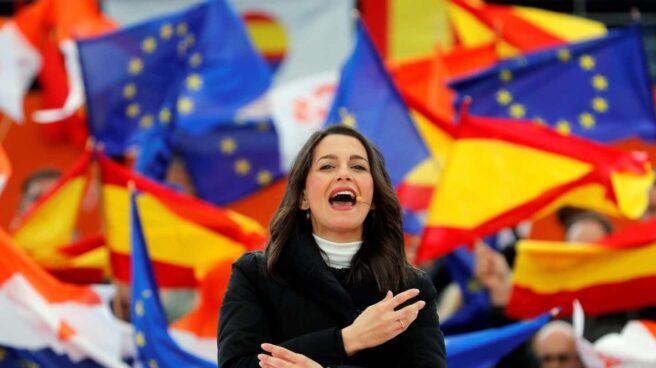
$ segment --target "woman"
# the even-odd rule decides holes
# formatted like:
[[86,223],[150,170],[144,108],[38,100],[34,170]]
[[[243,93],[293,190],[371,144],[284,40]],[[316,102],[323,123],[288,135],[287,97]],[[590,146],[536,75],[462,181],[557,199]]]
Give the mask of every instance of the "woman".
[[404,251],[400,205],[385,169],[382,156],[365,137],[353,129],[343,126],[333,126],[311,136],[298,155],[290,173],[285,195],[271,222],[271,235],[266,251],[247,253],[236,262],[220,313],[218,341],[219,367],[307,367],[336,366],[389,367],[445,367],[445,349],[435,305],[436,293],[428,276],[408,265]]

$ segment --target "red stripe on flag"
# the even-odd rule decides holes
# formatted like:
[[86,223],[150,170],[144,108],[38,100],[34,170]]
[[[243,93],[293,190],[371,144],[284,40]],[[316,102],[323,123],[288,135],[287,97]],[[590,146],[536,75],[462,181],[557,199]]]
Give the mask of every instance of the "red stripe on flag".
[[397,188],[397,194],[400,202],[404,208],[414,211],[422,211],[427,209],[430,203],[434,188],[434,186],[428,186],[414,185],[403,181]]
[[[153,268],[158,286],[162,287],[177,288],[194,288],[198,287],[199,283],[192,268],[188,267],[184,267],[151,259],[151,263]],[[131,276],[131,258],[129,254],[111,252],[110,256],[114,277],[124,283],[130,284]]]

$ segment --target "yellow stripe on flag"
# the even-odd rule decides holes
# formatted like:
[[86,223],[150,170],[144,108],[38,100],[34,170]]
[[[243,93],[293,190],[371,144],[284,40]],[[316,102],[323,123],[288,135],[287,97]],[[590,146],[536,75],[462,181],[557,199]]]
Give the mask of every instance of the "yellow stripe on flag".
[[591,171],[591,165],[565,156],[497,140],[485,139],[462,139],[454,144],[445,173],[451,180],[441,180],[440,188],[433,197],[427,223],[431,226],[442,226],[466,229],[473,228],[505,212],[530,201],[552,188],[576,180]]
[[562,291],[572,291],[602,284],[615,283],[642,277],[656,276],[656,244],[628,249],[616,249],[587,244],[567,243],[540,241],[521,241],[518,246],[518,251],[513,278],[513,283],[518,286],[528,288],[537,293],[554,293]]
[[607,33],[606,29],[603,23],[580,17],[534,8],[514,6],[512,11],[520,17],[549,33],[557,37],[570,42],[579,41],[590,38],[601,37]]
[[[464,46],[471,47],[492,42],[497,38],[495,32],[486,25],[478,20],[474,15],[454,4],[449,4],[448,10],[449,17],[457,35]],[[511,57],[519,54],[519,50],[503,40],[499,40],[497,48],[498,55],[503,58]]]

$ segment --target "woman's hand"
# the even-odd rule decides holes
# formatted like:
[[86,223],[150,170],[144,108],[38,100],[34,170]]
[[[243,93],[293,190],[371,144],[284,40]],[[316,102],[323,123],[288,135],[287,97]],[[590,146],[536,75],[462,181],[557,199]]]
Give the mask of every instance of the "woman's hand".
[[291,368],[295,367],[304,368],[322,368],[319,364],[303,355],[295,353],[282,347],[271,344],[265,343],[261,345],[263,350],[270,353],[272,355],[263,354],[259,354],[258,358],[260,362],[260,366],[266,368],[280,368],[278,367]]
[[398,306],[410,299],[416,297],[419,293],[419,289],[410,289],[394,296],[390,290],[383,300],[368,307],[363,313],[359,315],[351,325],[342,330],[342,336],[346,353],[350,356],[361,350],[377,346],[382,344],[392,339],[407,329],[416,319],[419,311],[424,307],[426,303],[420,300],[397,311],[393,310]]

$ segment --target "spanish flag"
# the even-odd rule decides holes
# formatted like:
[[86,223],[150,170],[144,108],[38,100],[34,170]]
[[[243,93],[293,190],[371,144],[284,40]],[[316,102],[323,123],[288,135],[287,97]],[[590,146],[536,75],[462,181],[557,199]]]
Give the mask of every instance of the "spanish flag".
[[626,229],[595,244],[580,244],[540,241],[523,241],[519,243],[513,278],[513,288],[507,311],[509,315],[520,318],[528,318],[539,314],[555,306],[568,305],[575,299],[579,300],[587,314],[595,315],[656,305],[656,294],[650,291],[656,289],[656,265],[653,261],[656,257],[656,219]]
[[117,279],[126,283],[130,283],[129,198],[127,183],[131,180],[142,194],[137,198],[145,238],[158,282],[159,287],[177,287],[182,288],[197,287],[199,282],[216,263],[226,259],[235,259],[245,251],[259,249],[264,246],[266,230],[255,221],[230,210],[220,209],[190,196],[179,193],[134,173],[113,162],[102,154],[97,154],[101,169],[103,185],[103,213],[113,272]]
[[12,235],[14,242],[25,251],[40,265],[56,276],[67,281],[84,283],[101,282],[108,273],[108,254],[104,246],[104,238],[98,235],[82,239],[76,239],[77,235],[75,229],[83,196],[90,180],[91,174],[92,151],[86,150],[80,158],[63,176],[57,183],[29,208],[18,224]]
[[544,48],[601,36],[607,32],[603,23],[560,13],[533,8],[517,6],[510,6],[487,4],[481,0],[449,0],[448,9],[448,16],[454,31],[454,36],[457,44],[471,46],[492,41],[499,38],[499,51],[502,57],[508,57]]
[[594,209],[615,216],[639,218],[647,207],[646,192],[654,181],[647,155],[635,152],[624,152],[581,138],[563,135],[547,127],[527,122],[469,116],[464,114],[437,192],[432,198],[426,227],[418,254],[418,262],[446,254],[461,244],[471,244],[475,240],[529,218],[538,218],[564,205]]

